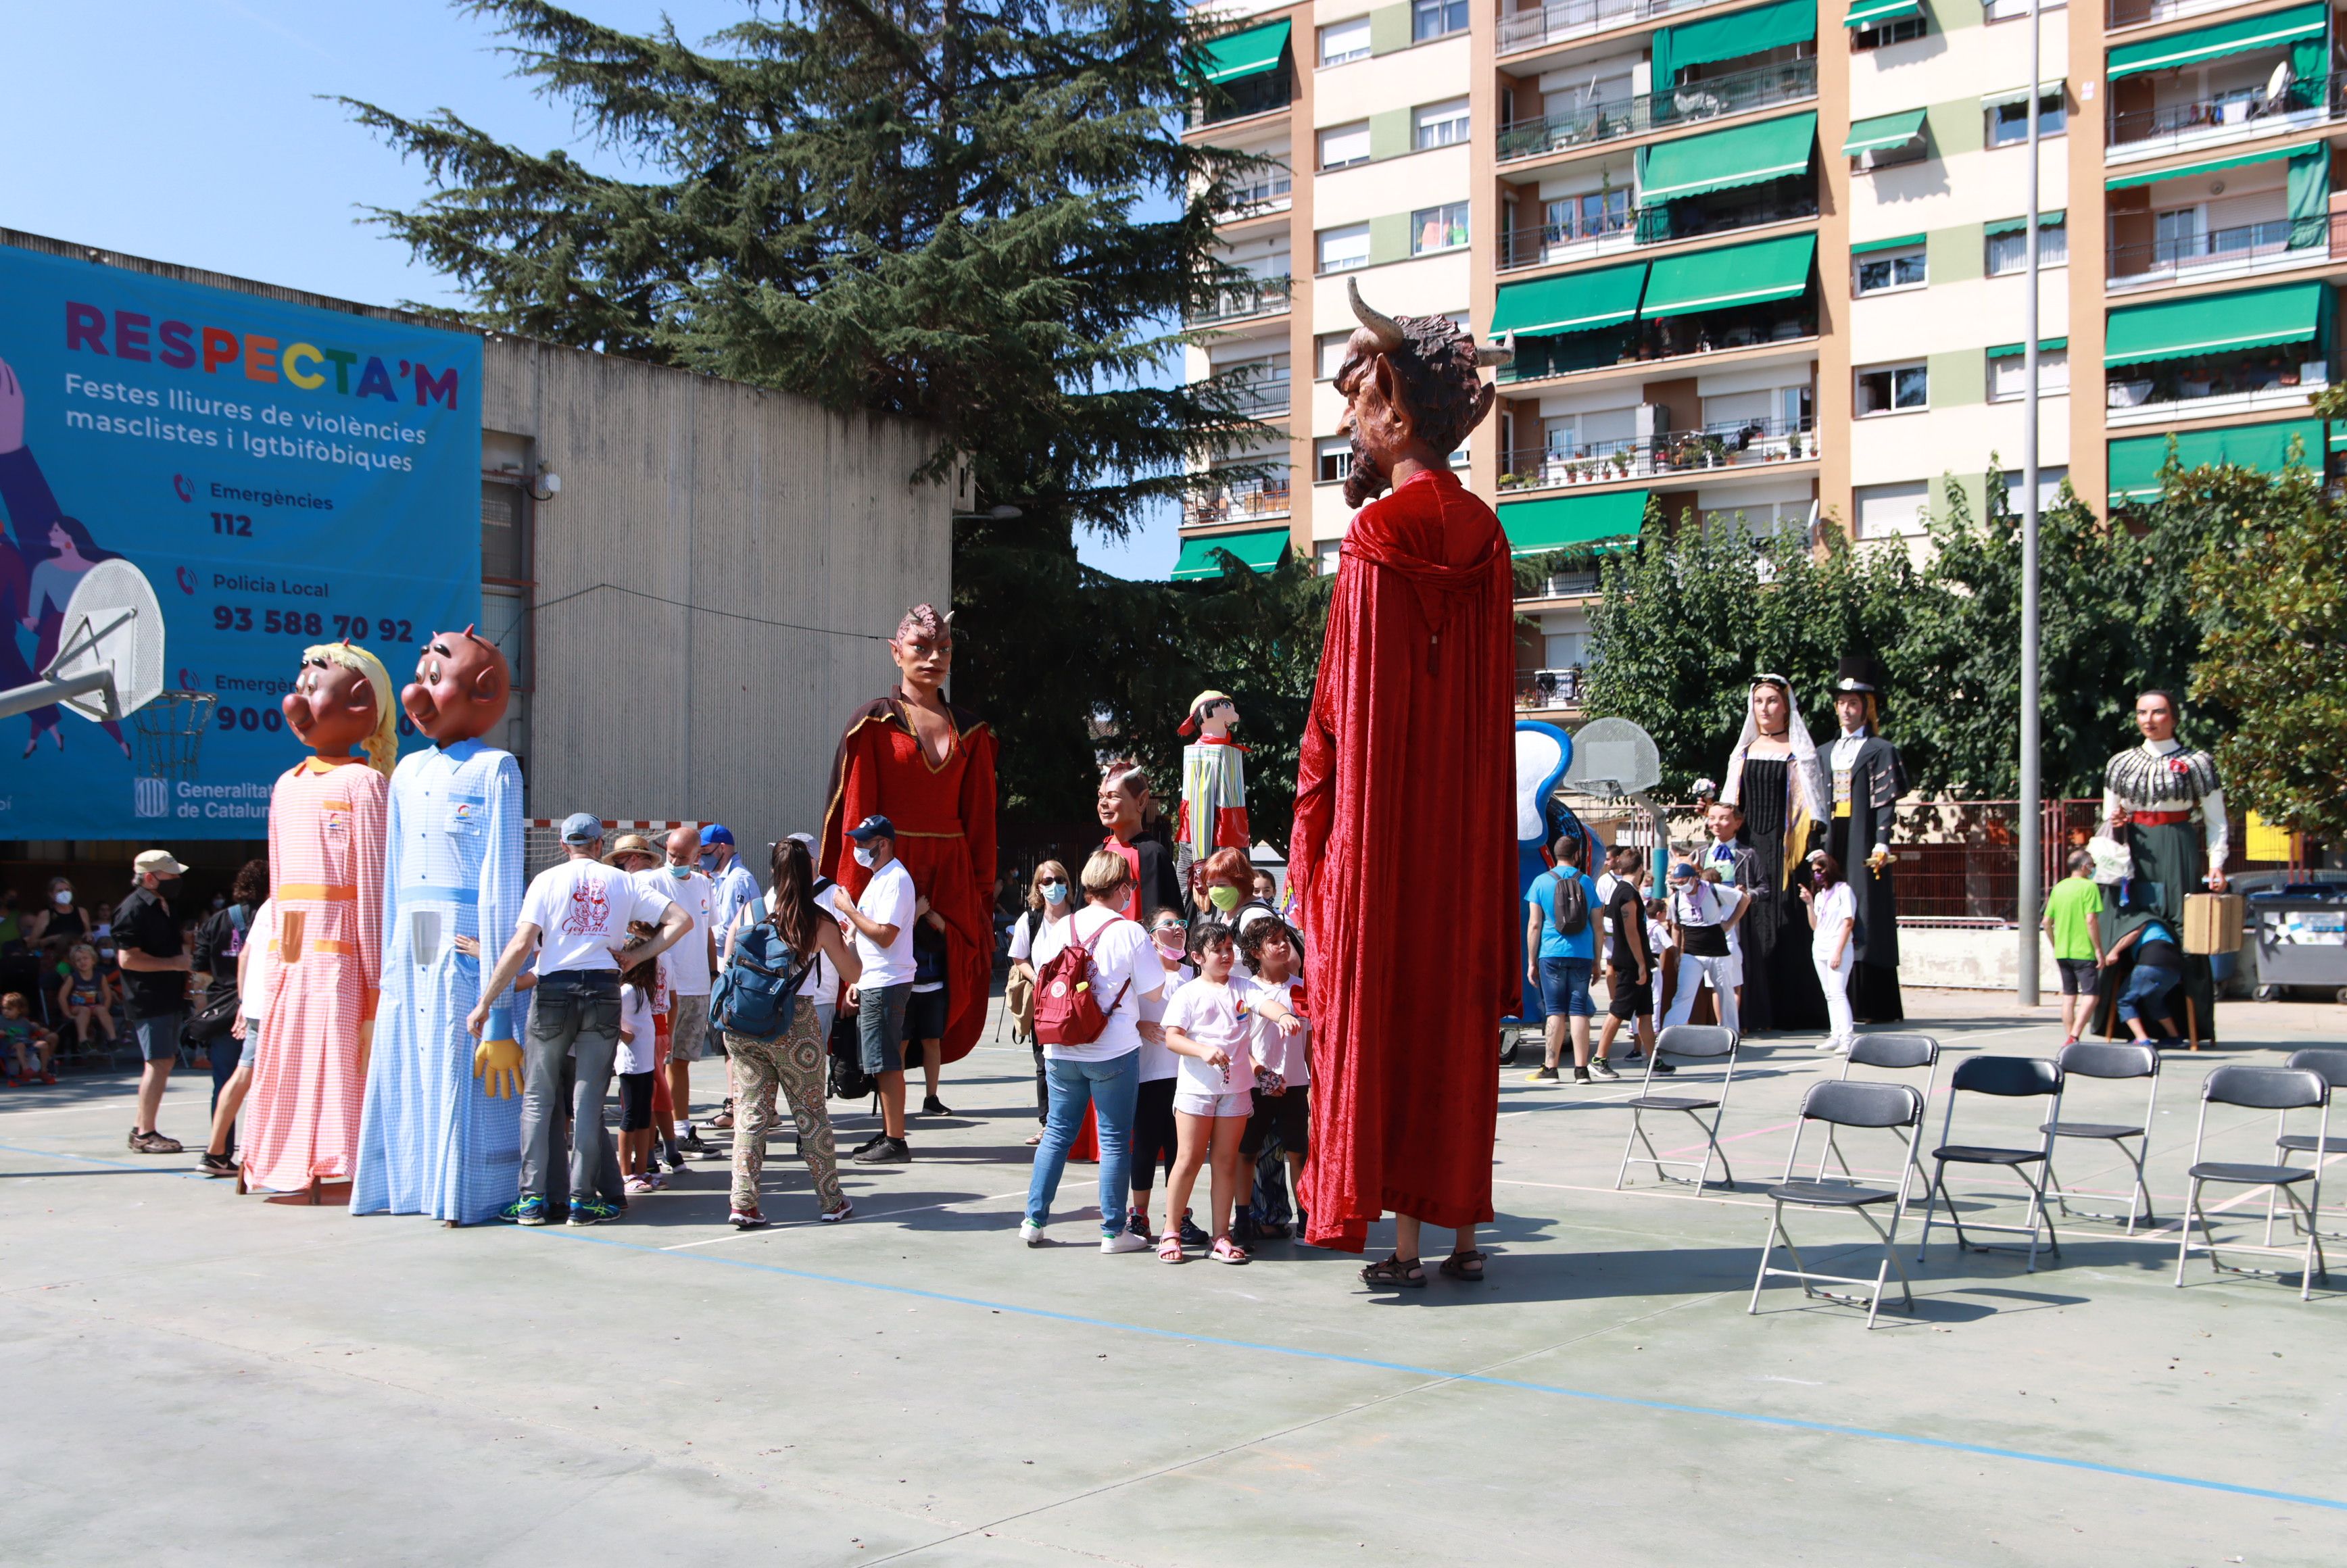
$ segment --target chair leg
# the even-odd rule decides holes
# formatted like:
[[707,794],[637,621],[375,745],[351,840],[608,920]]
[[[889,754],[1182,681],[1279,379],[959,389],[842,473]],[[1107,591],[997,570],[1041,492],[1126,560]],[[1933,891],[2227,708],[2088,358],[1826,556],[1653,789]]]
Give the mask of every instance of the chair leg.
[[[1920,1266],[1924,1261],[1936,1202],[1943,1184],[1945,1161],[1935,1161],[1935,1166],[1931,1184],[1927,1187],[1927,1198],[1921,1235],[1919,1239],[1917,1262]],[[1952,1216],[1952,1199],[1950,1205]]]
[[1750,1298],[1747,1304],[1747,1315],[1756,1315],[1760,1296],[1767,1276],[1768,1268],[1781,1225],[1782,1203],[1779,1199],[1774,1204],[1768,1234]]
[[2191,1248],[2192,1227],[2197,1220],[2209,1237],[2209,1250],[2213,1267],[2216,1262],[2212,1231],[2209,1228],[2200,1206],[2201,1180],[2196,1178],[2190,1183],[2181,1230],[2175,1286],[2180,1288],[2184,1286],[2187,1261]]
[[2060,1255],[2058,1239],[2050,1212],[2045,1209],[2044,1196],[2051,1163],[2049,1159],[2039,1163],[2039,1174],[2033,1185],[2029,1211],[2030,1242],[2025,1272],[2034,1272],[2039,1246],[2037,1232],[2041,1223],[2045,1230],[2048,1247],[2057,1259]]
[[1614,1190],[1620,1191],[1626,1178],[1627,1166],[1630,1162],[1631,1153],[1639,1132],[1640,1109],[1633,1107],[1633,1126],[1625,1139],[1624,1153]]
[[2131,1237],[2135,1233],[2139,1203],[2143,1223],[2149,1225],[2157,1221],[2146,1178],[2148,1140],[2147,1130],[2134,1150],[2129,1150],[2125,1139],[2113,1140],[2120,1151],[2130,1158],[2134,1168],[2135,1184],[2130,1195],[2130,1204],[2126,1234]]
[[2066,1195],[2062,1189],[2049,1156],[2045,1164],[2045,1188],[2066,1219],[2073,1216],[2066,1202]]
[[1911,1286],[1907,1276],[1896,1258],[1894,1236],[1898,1220],[1895,1213],[1888,1228],[1873,1220],[1870,1214],[1860,1208],[1858,1213],[1875,1231],[1882,1247],[1882,1260],[1879,1266],[1874,1295],[1870,1306],[1867,1326],[1870,1329],[1875,1326],[1890,1272],[1896,1272],[1901,1283],[1903,1308],[1911,1313],[1913,1309]]

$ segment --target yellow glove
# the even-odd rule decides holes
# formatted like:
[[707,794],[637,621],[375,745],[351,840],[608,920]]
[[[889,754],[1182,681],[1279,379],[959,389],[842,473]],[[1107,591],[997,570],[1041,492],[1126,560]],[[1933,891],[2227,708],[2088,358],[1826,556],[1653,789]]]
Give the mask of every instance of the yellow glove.
[[518,1042],[511,1040],[484,1040],[477,1046],[474,1061],[475,1076],[481,1081],[485,1092],[492,1098],[518,1097],[522,1091],[523,1053]]

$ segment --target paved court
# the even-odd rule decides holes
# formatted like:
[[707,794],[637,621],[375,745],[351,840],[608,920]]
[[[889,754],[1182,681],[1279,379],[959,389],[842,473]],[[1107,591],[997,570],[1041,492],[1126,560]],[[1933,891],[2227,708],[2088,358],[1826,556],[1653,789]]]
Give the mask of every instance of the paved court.
[[[1881,1328],[1779,1285],[1744,1312],[1767,1215],[1755,1186],[1780,1170],[1799,1095],[1829,1063],[1804,1040],[1751,1045],[1723,1127],[1743,1188],[1698,1199],[1646,1181],[1614,1193],[1630,1085],[1536,1087],[1505,1072],[1491,1283],[1371,1298],[1347,1257],[1273,1242],[1245,1269],[1095,1252],[1091,1214],[1067,1213],[1039,1252],[1014,1240],[1033,1110],[1026,1050],[989,1045],[948,1079],[949,1121],[915,1122],[916,1164],[848,1175],[858,1219],[823,1228],[784,1138],[768,1169],[770,1233],[726,1229],[723,1167],[713,1163],[600,1230],[453,1229],[249,1197],[126,1151],[128,1078],[0,1092],[0,1289],[8,1344],[0,1558],[9,1563],[1354,1563],[1406,1561],[1549,1563],[2255,1564],[2338,1563],[2347,1547],[2347,1273],[2309,1305],[2269,1280],[2172,1286],[2173,1232],[2127,1240],[2089,1221],[2063,1225],[2063,1257],[2028,1275],[2015,1257],[1960,1255],[1935,1233],[1912,1318],[1886,1310]],[[2152,1147],[2161,1219],[2175,1212],[2202,1071],[2347,1037],[2341,1009],[2227,1004],[2225,1050],[2169,1059]],[[1952,1051],[2050,1052],[2059,1030],[1989,998],[1910,993]],[[161,1125],[193,1143],[209,1083],[180,1075]],[[1829,1215],[1797,1222],[1812,1257],[1864,1258]],[[2072,1184],[2117,1188],[2113,1161],[2073,1155]],[[1850,1145],[1860,1170],[1890,1168],[1885,1137]],[[2269,1120],[2242,1114],[2223,1123],[2252,1148]],[[1077,1166],[1061,1196],[1088,1202],[1091,1168]]]

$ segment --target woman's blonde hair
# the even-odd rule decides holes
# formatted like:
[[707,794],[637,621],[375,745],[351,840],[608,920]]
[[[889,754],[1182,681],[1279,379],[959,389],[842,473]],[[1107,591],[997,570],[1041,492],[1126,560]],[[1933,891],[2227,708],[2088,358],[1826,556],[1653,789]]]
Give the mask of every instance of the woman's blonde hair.
[[1046,903],[1040,891],[1041,884],[1047,875],[1055,874],[1059,880],[1065,882],[1070,879],[1065,865],[1054,859],[1047,859],[1039,864],[1031,878],[1026,902],[1030,909],[1043,909]]
[[1124,858],[1113,851],[1102,848],[1094,852],[1086,862],[1081,876],[1082,889],[1088,898],[1105,899],[1133,881],[1133,872]]
[[388,780],[396,764],[398,749],[397,726],[399,712],[387,671],[376,656],[363,648],[345,641],[305,648],[302,657],[304,664],[315,659],[358,671],[367,681],[377,702],[377,728],[363,743],[368,764]]

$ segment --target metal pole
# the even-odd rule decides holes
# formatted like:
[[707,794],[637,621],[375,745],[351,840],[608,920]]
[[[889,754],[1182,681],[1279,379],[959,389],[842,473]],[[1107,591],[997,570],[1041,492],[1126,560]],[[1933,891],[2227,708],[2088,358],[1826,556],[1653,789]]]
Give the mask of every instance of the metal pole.
[[2040,414],[2039,276],[2041,0],[2030,0],[2025,245],[2024,485],[2020,641],[2019,816],[2017,839],[2018,1003],[2034,1009],[2039,1003],[2042,796],[2040,770],[2039,652],[2039,425]]

